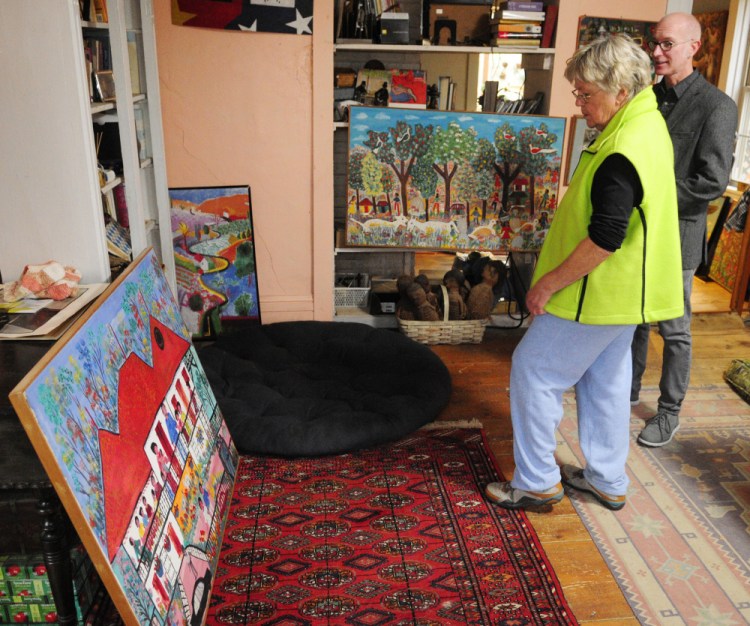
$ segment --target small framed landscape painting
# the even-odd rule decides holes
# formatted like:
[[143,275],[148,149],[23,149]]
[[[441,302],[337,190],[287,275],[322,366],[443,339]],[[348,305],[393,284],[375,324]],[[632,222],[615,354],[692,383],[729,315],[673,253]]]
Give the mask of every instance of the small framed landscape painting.
[[260,323],[261,319],[256,267],[250,189],[246,186],[169,188],[170,210],[177,283],[177,298],[183,318],[193,338],[213,336],[232,326]]
[[541,247],[557,206],[566,120],[558,117],[353,106],[350,111],[347,181],[346,245],[441,250],[482,250],[503,253],[513,250],[534,251]]

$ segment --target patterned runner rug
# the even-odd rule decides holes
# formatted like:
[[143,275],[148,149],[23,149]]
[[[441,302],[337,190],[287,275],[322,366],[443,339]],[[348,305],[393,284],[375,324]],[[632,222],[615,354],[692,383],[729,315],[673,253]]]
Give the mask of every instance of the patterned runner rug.
[[[633,409],[631,422],[632,435],[628,466],[631,483],[626,507],[618,513],[609,512],[584,493],[570,493],[573,503],[610,567],[641,624],[662,625],[736,626],[750,623],[750,407],[727,386],[690,388],[681,413],[680,429],[671,443],[661,448],[645,448],[634,442],[646,420],[656,412],[658,389],[647,389],[641,392],[641,404]],[[565,417],[561,425],[558,451],[561,462],[582,462],[577,434],[574,395],[566,396]]]
[[278,624],[419,625],[576,624],[538,539],[523,513],[511,513],[487,503],[482,495],[485,483],[498,479],[498,473],[480,428],[424,429],[397,443],[350,454],[309,459],[242,457],[207,624]]

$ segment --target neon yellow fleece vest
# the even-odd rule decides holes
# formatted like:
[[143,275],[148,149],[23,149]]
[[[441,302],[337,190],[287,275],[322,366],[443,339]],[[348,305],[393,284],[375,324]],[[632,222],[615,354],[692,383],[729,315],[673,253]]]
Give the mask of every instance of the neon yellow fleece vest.
[[683,315],[683,296],[677,204],[672,144],[665,122],[658,111],[654,91],[649,86],[618,111],[594,143],[583,152],[569,187],[559,205],[539,256],[532,283],[562,263],[588,234],[588,227],[592,213],[591,190],[594,174],[606,157],[616,153],[624,155],[635,167],[643,188],[643,199],[640,206],[634,208],[622,246],[586,276],[554,294],[544,308],[547,312],[562,318],[586,324],[634,324],[672,319]]

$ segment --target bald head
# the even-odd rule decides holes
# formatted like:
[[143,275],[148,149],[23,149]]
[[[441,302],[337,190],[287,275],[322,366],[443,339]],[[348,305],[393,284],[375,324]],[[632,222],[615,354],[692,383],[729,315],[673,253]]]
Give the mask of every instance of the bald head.
[[670,50],[665,50],[660,46],[656,47],[652,53],[655,73],[664,77],[666,83],[670,86],[674,86],[693,72],[693,58],[701,46],[701,25],[695,17],[688,13],[671,13],[663,17],[655,26],[652,33],[652,38],[657,42],[668,42],[672,44]]
[[664,16],[657,24],[656,28],[657,30],[661,27],[666,28],[670,28],[684,36],[684,38],[700,41],[701,37],[701,27],[700,23],[694,15],[687,13],[676,12]]

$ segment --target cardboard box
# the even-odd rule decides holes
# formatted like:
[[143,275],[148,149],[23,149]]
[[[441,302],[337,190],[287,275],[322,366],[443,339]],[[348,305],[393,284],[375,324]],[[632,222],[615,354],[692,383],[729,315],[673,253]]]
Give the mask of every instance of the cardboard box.
[[378,41],[382,44],[409,44],[409,13],[396,13],[388,12],[381,15],[379,19],[378,32]]

